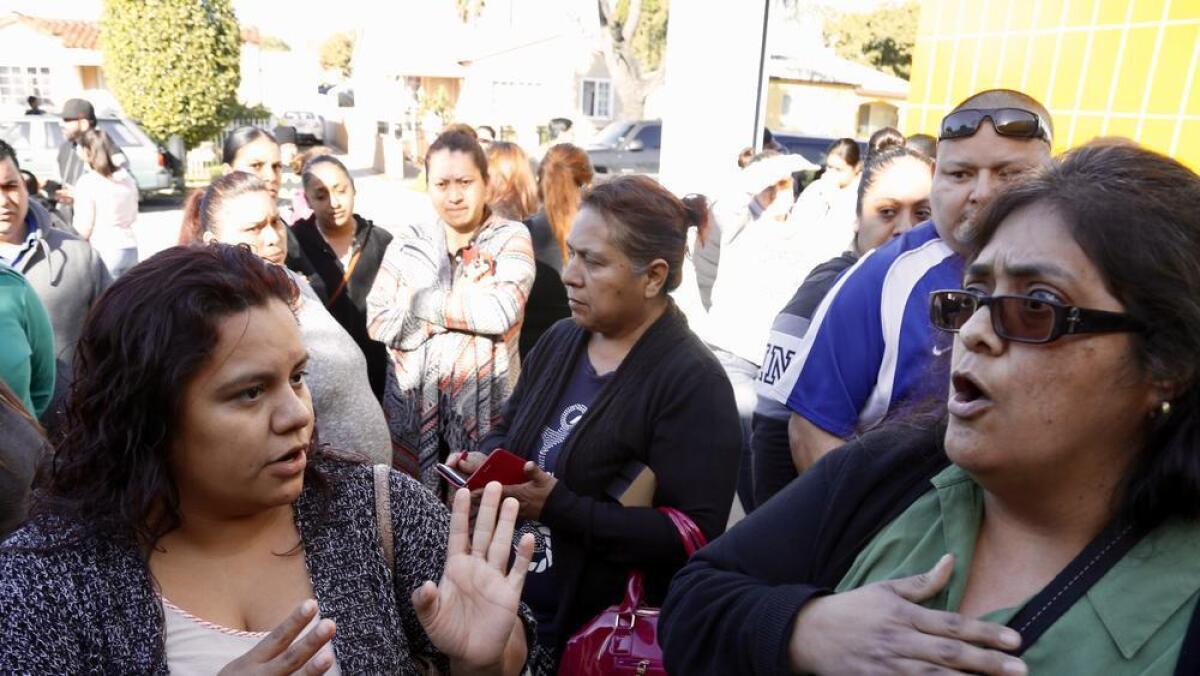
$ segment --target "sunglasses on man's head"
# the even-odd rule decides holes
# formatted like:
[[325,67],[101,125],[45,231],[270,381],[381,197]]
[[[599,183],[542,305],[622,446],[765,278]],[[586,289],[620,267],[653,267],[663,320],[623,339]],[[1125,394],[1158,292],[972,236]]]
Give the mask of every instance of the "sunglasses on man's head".
[[1021,108],[1003,107],[997,108],[963,109],[949,114],[942,120],[939,139],[943,140],[970,137],[977,132],[984,119],[989,119],[997,134],[1008,137],[1025,138],[1040,138],[1048,143],[1052,140],[1049,128],[1038,114]]
[[992,327],[998,337],[1011,341],[1029,343],[1049,343],[1065,335],[1114,332],[1141,332],[1145,326],[1127,314],[1068,306],[1055,302],[1028,296],[990,296],[968,290],[941,290],[930,293],[930,318],[934,328],[951,333],[957,333],[980,307],[990,306]]

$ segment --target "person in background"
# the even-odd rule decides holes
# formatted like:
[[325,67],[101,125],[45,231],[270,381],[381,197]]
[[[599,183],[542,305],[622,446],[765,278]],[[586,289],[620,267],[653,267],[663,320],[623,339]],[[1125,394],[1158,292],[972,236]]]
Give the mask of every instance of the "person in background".
[[875,145],[865,161],[860,181],[857,210],[858,222],[852,247],[841,255],[817,266],[774,320],[756,383],[757,399],[753,416],[751,440],[754,474],[754,498],[756,506],[760,506],[797,476],[798,470],[789,447],[788,426],[791,413],[787,406],[771,397],[768,389],[781,376],[788,363],[800,350],[802,340],[817,308],[842,273],[870,251],[929,219],[933,160],[905,146],[904,138],[888,138]]
[[294,219],[292,225],[313,215],[313,211],[307,201],[302,181],[303,169],[308,160],[321,155],[333,155],[334,151],[329,147],[322,145],[316,145],[308,148],[302,152],[294,154],[289,165],[290,170],[294,177],[301,177],[301,182],[290,191],[290,200],[291,212]]
[[[1200,177],[1176,161],[1122,141],[1099,141],[1071,151],[1036,176],[999,194],[964,233],[967,265],[957,284],[925,296],[927,321],[952,339],[948,393],[935,412],[870,433],[827,456],[762,508],[694,558],[673,582],[658,625],[667,670],[683,674],[811,673],[1200,674],[1200,569],[1200,437],[1200,269],[1194,253],[1200,248]],[[942,139],[938,167],[955,142]]]
[[873,153],[879,152],[882,148],[900,145],[904,145],[906,139],[899,130],[893,127],[884,127],[873,132],[869,138],[867,145],[867,154],[863,161],[868,160]]
[[582,191],[590,185],[594,176],[591,164],[586,152],[577,146],[564,143],[550,146],[538,167],[538,194],[543,208],[526,221],[531,235],[535,254],[538,261],[552,268],[560,275],[567,256],[566,240],[582,199]]
[[[469,474],[493,448],[503,448],[526,458],[527,483],[504,487],[504,493],[520,501],[521,530],[537,537],[524,597],[538,622],[539,642],[554,657],[574,631],[606,606],[620,602],[631,567],[647,572],[648,604],[658,604],[668,580],[687,558],[671,518],[654,508],[673,507],[688,516],[710,540],[723,533],[732,501],[741,440],[732,390],[718,362],[692,332],[667,293],[680,283],[686,229],[708,217],[704,197],[692,196],[681,201],[648,177],[622,177],[592,189],[585,197],[568,239],[571,253],[563,277],[570,293],[572,320],[557,323],[532,352],[501,419],[476,454],[451,458],[452,465]],[[629,466],[653,472],[653,492],[641,502],[621,504],[618,485]]]
[[475,129],[479,143],[486,151],[489,150],[491,145],[496,142],[496,132],[491,126],[485,125],[479,125]]
[[356,189],[352,176],[343,163],[331,155],[310,156],[301,172],[307,203],[313,211],[312,215],[297,222],[290,230],[299,248],[288,252],[288,266],[302,275],[309,268],[308,278],[314,291],[329,312],[354,340],[365,359],[370,388],[377,400],[382,400],[389,365],[386,345],[369,337],[367,329],[367,297],[374,284],[387,248],[393,237],[389,232],[355,212]]
[[870,429],[900,407],[943,394],[946,389],[945,361],[936,359],[950,348],[944,340],[939,342],[923,305],[930,291],[949,287],[961,279],[965,238],[976,216],[998,192],[1020,182],[1050,161],[1052,130],[1049,114],[1039,102],[1019,91],[986,90],[967,98],[943,119],[931,195],[932,222],[920,225],[881,247],[843,274],[822,302],[796,354],[767,393],[793,411],[788,428],[793,457],[801,470],[857,432]]
[[713,203],[711,208],[714,227],[720,238],[721,261],[711,294],[711,304],[707,312],[689,306],[689,323],[712,350],[733,386],[743,433],[742,462],[738,485],[738,495],[747,513],[753,509],[753,477],[750,454],[750,425],[755,403],[754,385],[772,319],[794,291],[812,265],[806,265],[808,243],[805,230],[789,220],[793,199],[792,174],[808,164],[801,156],[780,154],[774,151],[762,151],[741,171],[733,187]]
[[[538,257],[537,240],[531,218],[539,209],[538,185],[534,180],[528,156],[517,144],[497,142],[486,147],[488,160],[488,205],[499,218],[525,222],[535,240],[535,279],[527,302],[518,345],[519,353],[523,360],[543,333],[556,322],[569,316],[566,291],[558,271],[545,263],[543,257],[555,260],[551,252]],[[543,240],[549,239],[545,229],[539,228],[538,233]],[[540,212],[543,221],[538,226],[544,226],[544,212]]]
[[392,366],[385,389],[384,406],[392,436],[395,462],[437,492],[443,487],[433,465],[444,461],[450,452],[474,451],[496,422],[519,374],[518,337],[536,270],[528,231],[522,224],[497,217],[486,204],[488,169],[485,152],[471,135],[454,130],[440,135],[426,152],[425,165],[430,197],[439,219],[434,223],[402,227],[389,245],[377,277],[367,299],[368,335],[388,345]]
[[101,258],[87,242],[52,226],[51,214],[38,203],[29,199],[14,149],[0,140],[0,261],[12,266],[28,280],[48,313],[53,330],[58,379],[56,392],[63,394],[70,383],[75,347],[86,316],[95,301],[111,282],[111,277]]
[[931,158],[935,158],[937,153],[937,139],[931,135],[919,133],[911,135],[907,138],[907,147],[922,153]]
[[[94,108],[90,102],[84,99],[75,98],[65,101],[60,113],[60,124],[64,138],[58,152],[57,160],[61,182],[54,193],[59,215],[65,223],[70,223],[74,220],[72,212],[75,185],[87,169],[87,163],[79,151],[79,142],[84,132],[97,129],[98,122]],[[109,153],[114,168],[129,164],[126,157],[116,146],[110,146]]]
[[[359,453],[378,463],[391,463],[390,441],[382,411],[369,387],[365,360],[352,339],[330,314],[306,280],[289,271],[300,292],[295,312],[308,357],[308,381],[317,418],[318,442]],[[245,245],[269,263],[283,265],[287,255],[286,227],[277,218],[274,200],[268,187],[257,178],[243,172],[233,172],[214,180],[196,203],[195,220],[200,224],[202,241]]]
[[43,115],[45,111],[40,108],[40,100],[38,96],[34,95],[29,95],[26,100],[29,107],[24,114],[27,115]]
[[32,287],[22,275],[6,263],[0,261],[0,380],[7,384],[29,414],[39,418],[49,409],[55,388],[55,347],[51,324],[45,308]]
[[833,142],[827,151],[824,171],[819,178],[808,185],[797,199],[790,218],[796,225],[809,231],[809,250],[814,264],[840,254],[852,239],[856,220],[855,214],[859,176],[862,167],[860,146],[853,139],[843,138]]
[[268,264],[246,247],[213,245],[169,248],[129,271],[100,299],[81,340],[79,377],[70,399],[69,428],[31,508],[29,521],[0,546],[0,672],[148,674],[413,674],[417,673],[520,674],[534,645],[530,618],[518,603],[533,542],[523,539],[509,567],[517,503],[501,502],[497,483],[486,488],[471,530],[469,493],[456,494],[452,513],[413,481],[395,472],[367,467],[314,444],[313,410],[306,382],[306,350],[291,309],[298,291],[283,267]]
[[72,227],[83,239],[88,240],[104,262],[113,278],[117,278],[137,262],[138,252],[133,226],[138,214],[138,187],[132,175],[123,168],[115,166],[109,150],[113,145],[105,132],[96,129],[83,132],[79,139],[79,151],[90,169],[76,181],[74,193],[74,210]]
[[38,468],[54,453],[45,439],[43,429],[18,396],[0,378],[0,543],[25,522],[33,482]]
[[494,142],[485,146],[481,143],[487,154],[489,173],[487,203],[497,216],[508,220],[521,221],[528,219],[538,211],[538,187],[535,181],[528,156],[518,145],[506,142]]

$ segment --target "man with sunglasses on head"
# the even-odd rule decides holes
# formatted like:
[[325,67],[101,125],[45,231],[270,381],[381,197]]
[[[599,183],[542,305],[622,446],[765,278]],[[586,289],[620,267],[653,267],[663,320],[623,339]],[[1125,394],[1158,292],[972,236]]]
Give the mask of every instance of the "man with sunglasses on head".
[[932,219],[871,252],[843,274],[818,309],[806,334],[792,345],[776,346],[785,351],[783,375],[763,384],[759,392],[787,405],[792,412],[788,430],[792,458],[800,472],[854,435],[879,423],[900,405],[935,395],[944,397],[948,379],[942,355],[949,351],[950,342],[937,336],[929,318],[929,293],[961,286],[964,240],[975,217],[999,191],[1051,160],[1052,123],[1047,109],[1030,96],[1013,90],[996,89],[979,92],[960,103],[941,122],[931,196]]

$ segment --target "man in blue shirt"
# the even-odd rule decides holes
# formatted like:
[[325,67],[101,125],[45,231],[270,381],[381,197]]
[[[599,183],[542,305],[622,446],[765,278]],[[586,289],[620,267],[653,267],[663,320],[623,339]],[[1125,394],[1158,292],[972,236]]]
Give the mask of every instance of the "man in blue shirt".
[[949,383],[944,361],[936,359],[949,349],[949,343],[938,344],[928,318],[928,295],[932,290],[960,287],[965,240],[975,216],[997,192],[1050,160],[1052,128],[1048,111],[1030,96],[1011,90],[987,90],[965,99],[943,121],[930,200],[933,218],[867,255],[843,274],[817,310],[804,336],[782,350],[788,353],[780,376],[759,391],[786,405],[792,412],[788,433],[793,460],[799,472],[859,431],[877,424],[900,404],[929,396],[944,396]]

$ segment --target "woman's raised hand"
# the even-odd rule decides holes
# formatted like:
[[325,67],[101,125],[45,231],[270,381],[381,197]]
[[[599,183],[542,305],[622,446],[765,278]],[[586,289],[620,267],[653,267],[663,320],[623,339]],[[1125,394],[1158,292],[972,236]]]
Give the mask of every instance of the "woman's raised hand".
[[944,555],[930,571],[916,576],[871,584],[851,591],[820,597],[809,602],[798,614],[789,644],[789,656],[793,670],[803,673],[836,674],[948,674],[971,673],[995,675],[1022,675],[1028,673],[1024,662],[1001,651],[1018,648],[1021,639],[1017,631],[956,613],[928,609],[918,604],[937,594],[949,582],[955,561],[951,555]]
[[477,672],[499,673],[506,656],[526,652],[524,628],[516,615],[533,548],[533,537],[527,534],[520,540],[512,567],[508,566],[518,508],[517,500],[506,499],[501,506],[501,486],[493,481],[485,487],[476,518],[473,535],[469,533],[470,491],[460,488],[454,495],[450,524],[446,565],[440,583],[426,582],[413,593],[412,600],[417,616],[434,646],[451,660],[454,673]]
[[325,673],[333,664],[334,658],[332,649],[322,650],[334,638],[335,626],[331,620],[323,619],[297,642],[296,638],[311,621],[317,612],[317,603],[311,599],[303,602],[252,649],[224,667],[218,674],[225,676],[281,676],[295,674],[303,676],[315,676]]

